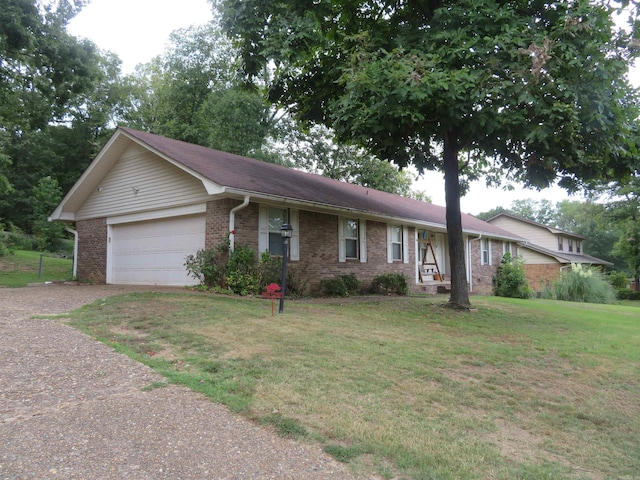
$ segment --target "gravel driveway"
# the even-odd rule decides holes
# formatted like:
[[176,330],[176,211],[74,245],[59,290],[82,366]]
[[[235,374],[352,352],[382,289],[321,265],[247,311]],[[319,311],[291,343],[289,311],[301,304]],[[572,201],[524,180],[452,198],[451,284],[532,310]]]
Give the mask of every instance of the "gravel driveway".
[[319,448],[284,439],[231,413],[225,408],[184,387],[174,386],[143,391],[143,387],[164,379],[148,368],[71,328],[51,320],[31,319],[31,315],[64,313],[94,300],[139,289],[111,286],[50,286],[0,290],[0,479],[345,479],[355,479],[345,467],[321,452]]

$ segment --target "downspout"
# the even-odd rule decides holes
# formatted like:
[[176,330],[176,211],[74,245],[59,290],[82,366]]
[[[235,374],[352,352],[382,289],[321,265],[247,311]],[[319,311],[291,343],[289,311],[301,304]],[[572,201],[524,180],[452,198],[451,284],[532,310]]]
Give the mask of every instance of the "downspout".
[[[468,260],[469,280],[469,291],[473,293],[473,280],[472,271],[471,250],[471,246],[469,245],[468,251],[468,255],[467,262]],[[469,240],[469,242],[474,241],[478,241],[482,239],[483,235],[484,234],[481,234],[477,237]],[[482,256],[482,251],[481,254]]]
[[230,251],[234,252],[235,240],[235,213],[247,207],[249,203],[250,199],[250,195],[245,195],[244,198],[243,203],[231,209],[229,216],[229,245]]
[[74,235],[74,249],[73,256],[72,275],[74,280],[78,279],[77,278],[77,267],[78,245],[78,232],[65,225],[65,230],[70,233]]

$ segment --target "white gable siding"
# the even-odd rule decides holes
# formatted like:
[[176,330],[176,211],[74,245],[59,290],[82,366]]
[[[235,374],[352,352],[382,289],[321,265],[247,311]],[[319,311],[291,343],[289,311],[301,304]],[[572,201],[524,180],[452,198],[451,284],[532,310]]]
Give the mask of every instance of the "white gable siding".
[[554,258],[531,250],[521,246],[518,251],[519,255],[522,257],[524,264],[558,264],[559,262]]
[[491,220],[491,224],[524,238],[531,243],[550,250],[557,251],[557,237],[546,228],[538,226],[509,217],[501,216]]
[[98,188],[90,195],[76,214],[76,219],[79,220],[125,214],[135,212],[160,209],[205,202],[210,198],[201,182],[154,154],[134,145],[126,151],[103,180]]

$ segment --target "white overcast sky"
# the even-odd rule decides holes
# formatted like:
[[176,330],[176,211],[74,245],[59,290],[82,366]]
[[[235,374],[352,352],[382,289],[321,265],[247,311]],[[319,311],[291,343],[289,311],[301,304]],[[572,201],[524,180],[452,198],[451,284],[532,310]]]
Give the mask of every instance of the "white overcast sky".
[[[123,62],[122,69],[124,73],[132,73],[137,63],[145,63],[163,52],[170,33],[177,29],[206,23],[212,19],[211,4],[206,0],[90,0],[90,2],[70,24],[68,30],[75,36],[90,39],[102,49],[115,52]],[[553,187],[539,192],[518,188],[514,191],[506,192],[498,188],[487,188],[483,182],[474,182],[468,194],[461,199],[461,210],[466,213],[477,214],[499,206],[509,207],[514,200],[530,198],[537,201],[547,199],[554,202],[566,199],[581,201],[582,197],[569,197],[561,188]],[[435,204],[445,205],[444,181],[441,175],[430,171],[414,185],[414,189],[426,191]]]

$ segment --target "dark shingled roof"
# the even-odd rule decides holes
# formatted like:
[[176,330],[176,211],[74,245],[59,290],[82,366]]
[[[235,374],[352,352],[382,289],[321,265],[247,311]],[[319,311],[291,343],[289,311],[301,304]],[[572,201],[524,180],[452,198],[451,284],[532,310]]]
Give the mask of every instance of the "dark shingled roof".
[[[137,141],[219,185],[251,194],[262,194],[331,207],[350,209],[357,212],[409,220],[418,222],[446,226],[445,207],[440,206],[344,182],[278,165],[219,151],[204,147],[124,127],[118,127],[121,131]],[[467,214],[462,214],[462,224],[465,231],[522,241],[520,237]]]
[[611,262],[585,254],[569,253],[555,251],[525,242],[519,242],[520,247],[529,249],[554,258],[561,263],[568,263],[602,265],[614,265]]

